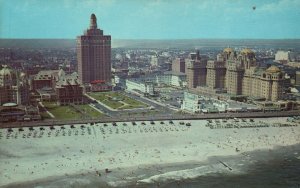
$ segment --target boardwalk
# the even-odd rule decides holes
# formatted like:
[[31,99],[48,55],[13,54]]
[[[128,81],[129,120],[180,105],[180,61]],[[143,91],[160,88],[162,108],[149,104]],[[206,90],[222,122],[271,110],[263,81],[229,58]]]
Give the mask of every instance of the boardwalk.
[[162,115],[157,115],[149,117],[150,116],[141,116],[119,117],[104,117],[97,119],[72,120],[63,121],[53,120],[29,122],[18,122],[2,123],[0,127],[6,128],[4,127],[9,127],[32,126],[46,126],[57,125],[85,123],[104,122],[102,123],[109,122],[135,121],[166,120],[189,120],[214,119],[235,118],[233,117],[240,118],[251,118],[274,117],[281,117],[298,116],[300,113],[299,109],[296,111],[292,111],[270,112],[266,112],[238,113],[227,113],[205,114],[199,114],[195,115],[187,114],[184,115],[178,114],[170,116]]

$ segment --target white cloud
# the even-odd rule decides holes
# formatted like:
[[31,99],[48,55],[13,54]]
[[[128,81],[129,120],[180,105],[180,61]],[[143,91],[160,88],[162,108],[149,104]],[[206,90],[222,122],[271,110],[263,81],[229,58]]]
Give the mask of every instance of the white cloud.
[[275,12],[285,10],[291,8],[298,8],[299,10],[300,5],[300,1],[298,0],[281,0],[277,1],[268,3],[265,4],[260,7],[257,7],[259,11],[264,11]]

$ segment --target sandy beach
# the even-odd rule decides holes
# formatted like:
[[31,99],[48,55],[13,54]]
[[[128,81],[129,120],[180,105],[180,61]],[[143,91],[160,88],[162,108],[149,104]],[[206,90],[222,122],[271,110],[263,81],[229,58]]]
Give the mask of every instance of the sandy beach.
[[[58,177],[68,179],[69,184],[85,185],[96,179],[100,179],[107,185],[114,187],[126,185],[127,182],[136,181],[136,185],[158,182],[162,182],[169,179],[182,180],[189,178],[195,178],[208,173],[213,172],[239,174],[244,172],[237,166],[222,161],[222,157],[241,155],[248,158],[251,151],[267,150],[272,151],[275,147],[296,145],[300,143],[300,125],[286,122],[286,118],[270,118],[266,119],[254,119],[253,123],[249,119],[241,120],[214,120],[210,123],[206,120],[175,121],[171,123],[167,121],[156,121],[152,125],[150,121],[131,123],[133,122],[118,122],[115,126],[111,123],[104,124],[100,123],[94,125],[82,124],[71,126],[66,124],[63,129],[56,125],[52,131],[48,126],[43,130],[35,126],[33,131],[26,127],[22,132],[15,128],[11,130],[1,128],[0,161],[1,170],[0,175],[0,186],[16,185],[28,182],[44,182]],[[211,129],[208,125],[233,125],[233,128],[220,128]],[[213,158],[216,162],[209,165],[206,160]],[[300,153],[295,152],[295,157],[300,159]],[[265,127],[257,127],[257,125],[265,125]],[[89,176],[89,180],[84,176]]]

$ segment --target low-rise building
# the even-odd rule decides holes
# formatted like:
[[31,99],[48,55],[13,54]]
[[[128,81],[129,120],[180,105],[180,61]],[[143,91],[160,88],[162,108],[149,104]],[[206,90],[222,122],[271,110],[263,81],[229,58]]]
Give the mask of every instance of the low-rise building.
[[157,80],[157,84],[160,85],[164,85],[178,87],[186,87],[187,84],[186,79],[186,74],[179,72],[167,71],[162,74],[163,75],[158,75],[156,76]]
[[7,103],[15,103],[19,105],[28,105],[29,103],[29,87],[28,80],[25,73],[20,72],[9,68],[7,66],[3,66],[3,67],[0,71],[0,105]]
[[94,92],[98,92],[111,91],[112,89],[112,88],[111,84],[108,83],[102,80],[93,80],[95,81],[91,81],[90,86],[90,91]]
[[15,103],[6,103],[1,106],[0,107],[0,122],[20,121],[22,121],[40,120],[41,118],[41,116],[40,116],[38,107],[30,106],[26,106],[18,105]]
[[156,95],[155,86],[154,88],[154,83],[150,81],[146,81],[141,79],[127,79],[126,82],[126,90],[128,91],[141,93],[145,95],[154,96]]
[[181,109],[185,111],[193,112],[194,113],[198,113],[202,112],[205,113],[222,112],[226,112],[228,108],[229,104],[226,102],[222,101],[212,98],[208,98],[195,94],[188,92],[184,92],[184,100],[183,98]]
[[71,103],[74,104],[82,104],[84,103],[83,94],[83,86],[79,83],[78,76],[76,73],[74,73],[70,75],[62,75],[59,79],[59,80],[56,84],[55,89],[57,97],[57,103],[60,105],[66,105]]
[[53,88],[47,87],[43,87],[45,88],[37,89],[36,92],[37,93],[39,97],[39,101],[56,101],[56,96],[57,98],[55,90],[51,89]]
[[280,111],[293,110],[297,110],[299,106],[297,102],[295,101],[278,101],[274,102],[268,101],[264,101],[262,102],[257,102],[257,105],[264,111]]
[[84,103],[84,99],[83,94],[84,90],[82,85],[79,81],[79,77],[77,73],[74,73],[66,75],[64,71],[62,69],[58,70],[49,70],[41,71],[33,78],[32,83],[35,90],[40,96],[40,101],[51,101],[56,100],[59,105],[64,105],[72,103],[76,104],[80,104]]
[[38,74],[34,75],[33,79],[31,81],[32,89],[35,90],[41,89],[46,87],[47,88],[51,88],[55,87],[55,84],[58,79],[60,75],[59,73],[63,73],[59,71],[61,70],[41,70],[43,71],[39,71]]

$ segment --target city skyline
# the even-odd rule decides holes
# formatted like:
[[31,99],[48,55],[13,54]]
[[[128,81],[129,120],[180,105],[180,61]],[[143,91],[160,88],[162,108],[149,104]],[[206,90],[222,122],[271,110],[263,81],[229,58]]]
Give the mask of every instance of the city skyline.
[[287,39],[300,38],[299,29],[300,13],[297,8],[300,6],[300,1],[292,0],[281,0],[271,1],[267,0],[250,2],[225,0],[221,1],[202,1],[200,2],[193,0],[186,1],[174,0],[139,1],[135,0],[124,1],[112,0],[93,0],[85,1],[77,0],[53,1],[49,2],[33,0],[19,1],[15,0],[9,1],[0,0],[1,7],[0,22],[0,38],[74,38],[87,28],[88,22],[84,18],[88,17],[91,13],[96,13],[98,20],[98,26],[102,28],[116,39],[170,39],[217,38],[248,39]]

